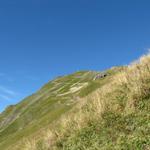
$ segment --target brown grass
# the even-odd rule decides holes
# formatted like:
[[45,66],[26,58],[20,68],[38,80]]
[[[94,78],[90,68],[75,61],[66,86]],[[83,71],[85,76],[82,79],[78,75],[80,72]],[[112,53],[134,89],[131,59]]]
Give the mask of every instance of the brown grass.
[[[135,111],[135,107],[136,101],[137,101],[141,98],[147,97],[149,93],[150,89],[150,87],[148,83],[150,82],[150,55],[149,55],[141,57],[138,61],[137,61],[133,63],[128,66],[122,71],[115,75],[110,82],[106,84],[102,87],[85,98],[80,100],[80,102],[71,111],[63,116],[56,122],[51,125],[50,125],[49,129],[43,131],[42,135],[41,136],[43,146],[44,144],[44,149],[56,149],[56,142],[57,142],[65,136],[68,135],[68,136],[87,125],[87,123],[94,119],[101,119],[101,115],[104,111],[108,111],[109,109],[113,109],[118,111],[122,111],[123,108],[127,113],[129,113]],[[24,149],[27,150],[32,150],[37,149],[37,142],[32,139],[28,139],[22,143],[24,145]],[[127,104],[126,102],[125,108],[120,107],[115,100],[116,96],[118,96],[118,92],[123,95],[127,98]],[[123,92],[125,88],[126,92]]]

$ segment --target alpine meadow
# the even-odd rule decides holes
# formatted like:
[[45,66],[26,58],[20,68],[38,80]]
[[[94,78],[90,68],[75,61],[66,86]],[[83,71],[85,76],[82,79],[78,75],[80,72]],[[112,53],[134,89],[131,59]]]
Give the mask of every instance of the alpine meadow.
[[105,72],[83,71],[77,72],[73,74],[56,78],[45,85],[38,91],[34,94],[26,98],[18,104],[7,107],[5,111],[0,114],[0,149],[5,150],[5,149],[12,150],[64,150],[122,150],[146,150],[150,149],[150,55],[144,55],[139,60],[127,66],[113,67]]

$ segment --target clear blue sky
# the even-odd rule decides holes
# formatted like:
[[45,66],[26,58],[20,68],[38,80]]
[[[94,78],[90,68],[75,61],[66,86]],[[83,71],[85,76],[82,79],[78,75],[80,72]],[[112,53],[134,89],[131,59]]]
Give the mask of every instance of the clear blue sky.
[[24,97],[34,92],[49,80],[57,76],[74,72],[78,70],[103,70],[116,65],[122,65],[127,64],[146,52],[150,47],[150,0],[4,0],[0,2],[0,111],[2,111],[7,105],[16,103]]

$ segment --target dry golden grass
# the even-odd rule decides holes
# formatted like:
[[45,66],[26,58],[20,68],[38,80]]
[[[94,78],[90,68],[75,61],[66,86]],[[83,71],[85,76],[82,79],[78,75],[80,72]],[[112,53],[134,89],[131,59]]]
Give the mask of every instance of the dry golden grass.
[[[63,138],[64,136],[68,135],[68,136],[87,125],[87,123],[94,119],[100,119],[103,112],[108,110],[109,109],[114,109],[118,111],[121,111],[121,109],[114,100],[118,93],[115,92],[118,91],[118,90],[127,97],[127,102],[125,108],[125,112],[129,113],[133,111],[134,111],[135,107],[134,107],[136,102],[139,98],[143,98],[147,96],[150,90],[150,86],[146,83],[150,82],[150,55],[149,55],[141,57],[141,58],[137,61],[131,64],[125,68],[125,69],[114,76],[111,81],[85,98],[80,100],[80,102],[68,113],[63,116],[56,122],[51,125],[49,129],[43,131],[43,133],[41,136],[42,141],[42,145],[44,145],[44,149],[56,149],[56,142]],[[29,139],[24,142],[23,142],[25,150],[36,150],[37,148],[37,142],[32,139]],[[125,94],[124,90],[124,86],[127,91]]]

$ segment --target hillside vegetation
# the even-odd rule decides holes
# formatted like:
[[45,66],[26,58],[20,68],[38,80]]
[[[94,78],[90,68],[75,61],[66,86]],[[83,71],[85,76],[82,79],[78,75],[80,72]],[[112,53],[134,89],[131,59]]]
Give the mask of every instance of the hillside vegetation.
[[126,67],[115,67],[106,71],[109,76],[95,80],[93,80],[98,73],[90,71],[80,72],[67,76],[58,78],[50,82],[35,94],[29,97],[18,104],[17,105],[8,107],[0,116],[0,149],[20,150],[149,150],[150,148],[150,55],[142,57],[137,61]]
[[19,141],[21,141],[25,138],[45,128],[54,121],[58,119],[65,113],[74,107],[82,99],[80,98],[85,96],[103,85],[106,81],[110,80],[111,74],[106,78],[104,79],[93,80],[95,76],[97,76],[101,72],[87,71],[80,71],[82,72],[77,72],[73,74],[57,78],[49,82],[45,85],[36,93],[26,98],[18,104],[9,106],[4,112],[0,114],[0,149],[8,149],[8,148],[12,149],[12,145],[17,145]]

